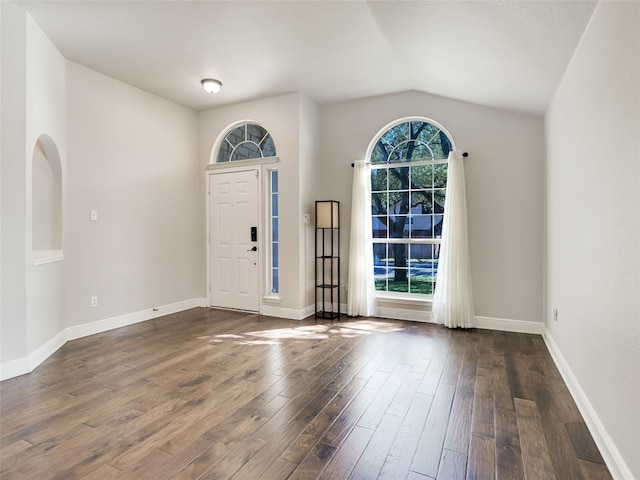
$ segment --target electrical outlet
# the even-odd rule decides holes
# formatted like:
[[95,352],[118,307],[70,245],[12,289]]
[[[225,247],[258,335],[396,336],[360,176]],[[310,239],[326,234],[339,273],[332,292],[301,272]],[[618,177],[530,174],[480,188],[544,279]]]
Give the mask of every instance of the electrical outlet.
[[98,298],[97,296],[93,296],[92,298],[91,296],[91,307],[97,307],[98,305]]
[[553,319],[556,323],[558,320],[558,308],[556,307],[554,307],[552,311],[553,311]]

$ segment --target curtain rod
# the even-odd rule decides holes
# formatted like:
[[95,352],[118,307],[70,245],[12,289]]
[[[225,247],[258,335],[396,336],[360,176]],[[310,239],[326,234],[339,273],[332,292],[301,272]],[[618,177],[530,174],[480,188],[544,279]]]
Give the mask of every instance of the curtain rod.
[[[467,157],[469,156],[468,152],[464,152],[463,151],[462,156],[466,158]],[[351,163],[351,167],[354,167],[355,163]]]

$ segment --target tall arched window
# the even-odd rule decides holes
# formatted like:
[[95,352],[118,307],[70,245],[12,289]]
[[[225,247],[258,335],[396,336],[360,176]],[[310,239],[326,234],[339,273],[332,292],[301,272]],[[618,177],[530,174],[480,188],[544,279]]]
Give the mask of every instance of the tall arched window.
[[276,157],[276,152],[275,145],[271,136],[267,130],[258,124],[252,123],[244,123],[230,130],[223,140],[218,152],[217,163],[241,160],[256,159],[271,157]]
[[375,282],[377,291],[429,295],[433,294],[437,272],[447,177],[447,157],[453,149],[453,141],[443,128],[431,120],[419,118],[401,121],[384,130],[371,145],[369,160],[371,164],[373,249]]

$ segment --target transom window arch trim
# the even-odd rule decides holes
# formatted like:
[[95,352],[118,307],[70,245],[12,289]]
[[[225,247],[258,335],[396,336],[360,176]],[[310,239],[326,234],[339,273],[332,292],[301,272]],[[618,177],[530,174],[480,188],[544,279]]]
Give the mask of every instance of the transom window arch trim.
[[258,122],[251,120],[242,120],[233,123],[223,130],[214,143],[213,147],[210,154],[209,165],[211,166],[216,164],[220,165],[227,164],[238,161],[258,161],[264,159],[272,160],[277,159],[277,155],[275,143],[272,136],[268,130]]
[[[387,132],[395,127],[404,123],[416,121],[430,124],[436,127],[446,135],[451,144],[451,150],[456,151],[456,146],[453,138],[449,131],[442,125],[438,122],[426,117],[420,116],[410,116],[394,120],[382,128],[372,137],[373,139],[370,143],[366,152],[365,158],[368,163],[370,161],[379,139]],[[437,132],[429,139],[431,142],[438,133]],[[401,144],[399,144],[394,147],[394,151],[398,149]],[[426,147],[433,154],[432,150],[427,143]],[[405,145],[412,140],[408,140],[401,143]],[[433,158],[424,159],[428,161],[433,161]],[[420,144],[424,144],[429,142],[417,142]],[[388,162],[392,164],[397,162]]]

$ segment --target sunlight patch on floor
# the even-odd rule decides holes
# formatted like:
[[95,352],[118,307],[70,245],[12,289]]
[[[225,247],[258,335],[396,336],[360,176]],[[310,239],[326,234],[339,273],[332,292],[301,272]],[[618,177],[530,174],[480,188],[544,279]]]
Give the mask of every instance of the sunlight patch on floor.
[[295,327],[248,332],[242,335],[234,334],[221,334],[213,336],[200,336],[199,340],[207,340],[212,344],[219,344],[226,340],[230,340],[239,345],[275,345],[280,344],[282,340],[320,340],[337,337],[346,338],[399,331],[405,328],[399,324],[390,322],[371,320],[356,320],[345,322],[334,322],[330,324],[306,325]]

